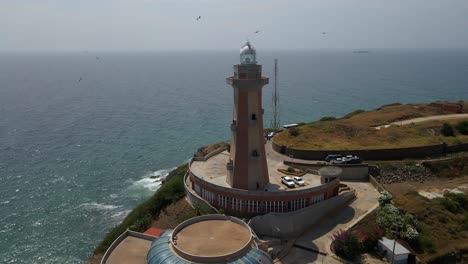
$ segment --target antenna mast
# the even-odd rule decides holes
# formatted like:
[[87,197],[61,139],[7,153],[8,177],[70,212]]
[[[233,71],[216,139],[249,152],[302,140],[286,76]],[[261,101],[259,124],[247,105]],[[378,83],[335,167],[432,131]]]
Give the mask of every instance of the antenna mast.
[[279,101],[278,80],[278,61],[275,57],[274,64],[274,89],[272,98],[273,114],[273,119],[271,122],[271,127],[275,130],[280,130],[279,109]]

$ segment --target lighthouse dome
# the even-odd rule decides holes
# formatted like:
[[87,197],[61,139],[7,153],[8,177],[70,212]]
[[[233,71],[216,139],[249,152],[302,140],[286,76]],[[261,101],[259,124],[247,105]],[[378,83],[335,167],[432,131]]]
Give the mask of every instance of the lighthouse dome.
[[248,42],[240,49],[240,60],[241,64],[256,64],[256,51],[254,47]]

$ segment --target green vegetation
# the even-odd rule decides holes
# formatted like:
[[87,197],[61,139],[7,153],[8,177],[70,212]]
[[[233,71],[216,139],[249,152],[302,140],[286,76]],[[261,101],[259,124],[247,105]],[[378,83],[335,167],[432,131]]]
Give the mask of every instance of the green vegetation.
[[[445,142],[449,145],[454,145],[468,142],[468,135],[464,135],[459,131],[464,131],[464,124],[468,124],[468,119],[463,122],[454,120],[446,121],[435,120],[401,126],[393,125],[387,128],[375,129],[375,127],[413,118],[445,114],[441,109],[430,106],[426,104],[410,105],[393,104],[393,105],[382,107],[377,110],[367,111],[357,110],[350,114],[346,115],[346,118],[336,119],[329,117],[324,117],[320,121],[309,123],[299,127],[294,130],[288,129],[288,132],[284,131],[277,134],[274,139],[275,143],[292,148],[308,150],[351,150],[374,149],[397,148],[411,147],[440,144],[441,142]],[[447,126],[451,126],[455,136],[443,136],[449,134]],[[443,129],[444,123],[447,123],[446,128]],[[457,122],[464,123],[458,126]],[[454,128],[457,128],[457,134]]]
[[447,137],[450,136],[452,137],[455,136],[455,133],[452,126],[450,124],[446,123],[444,123],[441,129],[441,131],[442,135]]
[[298,128],[294,127],[288,129],[289,133],[290,136],[295,137],[299,136],[300,133]]
[[461,121],[456,124],[456,128],[460,134],[464,135],[468,135],[468,121]]
[[428,168],[431,172],[439,177],[449,177],[451,178],[463,176],[468,176],[468,157],[461,157],[459,158],[455,158],[446,160],[442,160],[424,163],[424,166]]
[[108,233],[95,250],[95,254],[102,253],[110,246],[112,242],[128,228],[135,231],[142,232],[151,226],[152,221],[160,212],[166,206],[182,198],[185,194],[183,178],[188,168],[188,164],[185,164],[172,171],[168,177],[169,178],[154,195],[134,209],[129,214],[122,222]]
[[336,120],[336,117],[330,116],[325,116],[327,117],[323,117],[319,120],[322,121],[332,121]]
[[350,118],[356,115],[366,112],[365,110],[359,109],[357,110],[356,110],[348,114],[343,117],[345,119]]
[[[402,237],[409,242],[412,247],[418,252],[423,261],[428,262],[452,252],[458,252],[468,249],[466,242],[468,238],[466,202],[468,197],[464,194],[445,194],[444,198],[436,199],[431,200],[421,196],[415,191],[407,191],[411,187],[401,188],[402,185],[397,185],[392,192],[395,204],[402,211],[414,215],[417,221],[416,230],[419,234],[418,238],[410,241],[408,232],[402,232]],[[408,219],[402,221],[414,221]]]

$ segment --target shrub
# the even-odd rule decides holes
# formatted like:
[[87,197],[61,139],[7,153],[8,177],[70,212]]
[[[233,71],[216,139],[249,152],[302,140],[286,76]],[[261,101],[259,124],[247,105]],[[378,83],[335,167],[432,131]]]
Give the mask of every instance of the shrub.
[[377,217],[376,221],[379,227],[383,230],[385,234],[391,234],[392,229],[394,224],[398,223],[402,223],[402,218],[400,215],[398,208],[391,204],[386,204],[386,205],[380,208],[379,209],[377,213]]
[[361,254],[363,250],[363,245],[360,240],[358,236],[352,232],[348,231],[343,231],[341,230],[331,236],[334,241],[334,248],[336,254],[350,260],[354,259],[357,255]]
[[454,130],[453,129],[451,125],[447,123],[444,123],[441,129],[441,131],[442,135],[447,137],[449,136],[453,136],[451,137],[455,136]]
[[357,110],[356,110],[344,116],[345,119],[352,117],[361,113],[367,112],[365,110],[359,109]]
[[322,121],[331,121],[336,120],[336,117],[330,116],[325,116],[327,117],[323,117],[319,120]]
[[457,213],[460,212],[460,205],[455,201],[449,198],[445,197],[443,198],[441,198],[441,203],[444,207],[447,210],[453,213]]
[[299,130],[297,128],[293,127],[294,128],[290,128],[289,131],[289,135],[292,136],[296,137],[297,136],[300,134]]
[[433,243],[430,238],[430,237],[424,234],[420,234],[418,238],[414,241],[410,242],[410,244],[416,251],[421,252],[426,252],[433,253],[435,252]]
[[295,169],[293,167],[289,167],[288,166],[287,171],[291,173],[295,172]]
[[382,193],[381,191],[381,196],[379,198],[379,204],[382,208],[383,207],[387,204],[390,204],[392,202],[393,196],[387,191],[383,191]]
[[444,194],[444,198],[445,197],[449,198],[457,202],[462,209],[463,207],[463,210],[468,211],[468,196],[463,193],[454,193],[448,192]]
[[464,218],[462,221],[462,226],[464,230],[468,230],[468,213],[465,213]]
[[414,241],[415,241],[419,238],[419,234],[417,230],[413,227],[409,225],[407,226],[406,226],[404,231],[401,234],[401,235],[405,240],[409,242]]
[[458,122],[455,127],[456,127],[456,128],[459,132],[459,133],[464,135],[468,135],[468,121],[460,121],[462,122]]

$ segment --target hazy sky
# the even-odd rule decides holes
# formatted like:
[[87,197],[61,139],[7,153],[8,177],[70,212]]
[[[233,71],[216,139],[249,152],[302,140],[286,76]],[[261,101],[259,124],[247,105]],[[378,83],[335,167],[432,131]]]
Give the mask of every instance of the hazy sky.
[[[255,0],[53,0],[0,0],[0,52],[43,51],[71,51],[95,50],[106,51],[187,50],[238,49],[248,37],[256,47],[264,49],[317,49],[330,48],[334,49],[401,48],[468,48],[468,0],[311,0],[299,1]],[[196,17],[200,15],[202,19],[197,22]],[[252,34],[257,30],[261,30],[260,34]]]

